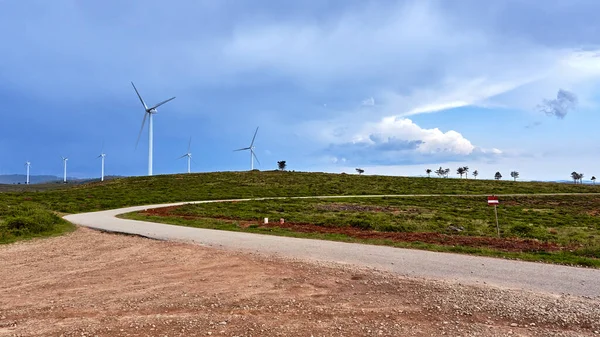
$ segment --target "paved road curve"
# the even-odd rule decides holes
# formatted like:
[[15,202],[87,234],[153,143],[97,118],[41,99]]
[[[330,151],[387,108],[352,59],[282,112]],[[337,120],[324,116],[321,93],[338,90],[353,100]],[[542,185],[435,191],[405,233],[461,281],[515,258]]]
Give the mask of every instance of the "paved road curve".
[[[264,235],[194,228],[115,218],[119,214],[153,208],[185,204],[190,202],[132,207],[106,211],[69,215],[64,218],[74,224],[102,230],[140,235],[157,239],[192,242],[220,248],[274,254],[286,257],[334,262],[376,268],[407,276],[451,280],[471,284],[485,284],[509,288],[551,293],[595,297],[600,298],[600,270],[472,256],[448,253],[441,253],[388,247]],[[200,201],[195,203],[218,202],[220,201]]]

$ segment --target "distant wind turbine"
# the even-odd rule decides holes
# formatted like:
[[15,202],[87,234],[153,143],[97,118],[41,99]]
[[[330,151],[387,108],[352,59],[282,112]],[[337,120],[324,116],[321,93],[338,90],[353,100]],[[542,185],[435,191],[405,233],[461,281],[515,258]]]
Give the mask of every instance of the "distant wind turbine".
[[26,184],[29,185],[30,183],[30,169],[31,163],[28,161],[27,160],[25,164],[26,168]]
[[67,164],[68,158],[66,157],[62,157],[64,169],[63,182],[63,183],[67,183]]
[[190,137],[188,145],[188,148],[187,153],[178,158],[179,159],[183,159],[181,158],[187,157],[187,173],[191,173],[191,166],[190,162],[191,162],[192,155],[190,151],[191,147],[191,137]]
[[255,158],[259,165],[261,164],[255,154],[254,149],[255,149],[254,144],[255,139],[257,134],[258,128],[259,127],[257,127],[251,143],[249,147],[238,149],[233,151],[239,151],[250,150],[251,158],[251,170],[255,169],[254,168],[254,160]]
[[142,124],[136,143],[136,149],[139,142],[145,122],[147,116],[149,120],[148,130],[149,138],[149,145],[148,168],[148,175],[150,176],[152,175],[153,153],[153,114],[157,114],[157,108],[162,105],[176,98],[172,97],[157,104],[149,108],[144,101],[138,91],[133,82],[131,82],[132,85],[145,110],[145,112]]
[[102,147],[101,154],[96,158],[101,158],[101,181],[104,181],[104,175],[105,161],[105,157],[106,155],[103,150],[104,144]]

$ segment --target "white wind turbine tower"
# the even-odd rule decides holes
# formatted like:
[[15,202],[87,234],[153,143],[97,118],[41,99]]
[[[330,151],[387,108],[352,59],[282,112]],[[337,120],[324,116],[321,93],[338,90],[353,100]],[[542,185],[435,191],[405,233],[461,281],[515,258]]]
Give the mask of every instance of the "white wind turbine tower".
[[238,149],[233,151],[239,151],[250,150],[251,162],[251,170],[255,169],[254,168],[254,160],[255,158],[259,165],[261,164],[255,154],[254,149],[255,149],[254,144],[255,139],[257,134],[258,128],[259,127],[257,127],[251,143],[249,147]]
[[188,145],[188,148],[187,153],[178,158],[179,159],[186,157],[187,157],[187,173],[191,173],[191,166],[190,162],[191,162],[192,155],[190,151],[191,145],[191,137],[190,137]]
[[138,138],[136,144],[136,149],[138,143],[145,124],[146,116],[149,120],[148,130],[149,138],[149,146],[148,169],[148,175],[151,176],[152,174],[153,152],[153,114],[157,114],[157,108],[162,105],[176,98],[172,97],[157,104],[149,108],[144,101],[132,81],[131,83],[143,106],[145,110],[145,112],[142,124]]
[[26,168],[26,184],[29,185],[30,183],[30,169],[31,163],[28,161],[27,160],[25,164]]
[[66,157],[61,157],[63,161],[64,171],[63,179],[63,183],[67,183],[67,164],[68,158]]
[[104,175],[105,161],[105,157],[107,155],[103,152],[103,148],[102,146],[101,154],[96,158],[101,158],[101,181],[104,181]]

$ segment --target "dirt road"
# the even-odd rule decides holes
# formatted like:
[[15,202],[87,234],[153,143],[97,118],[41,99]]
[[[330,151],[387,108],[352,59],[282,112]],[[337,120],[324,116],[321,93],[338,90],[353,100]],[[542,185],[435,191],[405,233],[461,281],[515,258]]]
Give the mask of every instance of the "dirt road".
[[117,214],[165,206],[182,204],[181,203],[164,205],[142,206],[99,212],[70,215],[64,218],[78,225],[110,231],[136,234],[158,239],[193,242],[209,246],[241,251],[267,253],[292,258],[342,263],[366,267],[373,267],[405,276],[450,280],[471,284],[487,284],[509,288],[533,291],[594,297],[600,296],[600,270],[480,257],[378,246],[272,236],[202,229],[114,218]]
[[600,331],[600,300],[587,298],[521,292],[486,286],[474,286],[402,277],[393,274],[346,266],[308,263],[259,255],[207,248],[201,246],[104,233],[82,228],[65,236],[0,246],[0,336],[442,336],[599,336],[593,331]]

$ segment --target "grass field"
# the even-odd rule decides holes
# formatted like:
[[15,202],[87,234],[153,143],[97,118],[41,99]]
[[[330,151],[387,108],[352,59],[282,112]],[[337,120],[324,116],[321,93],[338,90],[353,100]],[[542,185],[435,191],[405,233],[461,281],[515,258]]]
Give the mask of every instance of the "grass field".
[[0,191],[12,188],[20,188],[20,192],[10,192],[0,193],[0,202],[9,204],[26,200],[40,204],[48,209],[66,213],[72,213],[101,210],[136,205],[182,201],[258,197],[339,195],[400,194],[496,194],[519,193],[531,194],[538,193],[596,193],[600,191],[599,186],[566,184],[458,179],[420,178],[380,176],[363,176],[343,174],[309,173],[268,171],[264,172],[222,172],[198,174],[162,175],[147,177],[137,177],[116,179],[102,183],[95,183],[67,186],[59,184],[51,184],[42,189],[34,184],[23,189],[24,185],[5,185]]
[[[44,212],[48,215],[102,210],[135,205],[197,200],[231,199],[236,198],[336,195],[426,194],[469,195],[507,194],[511,193],[528,194],[551,193],[598,193],[597,186],[567,184],[457,179],[391,177],[387,176],[363,176],[344,174],[311,173],[270,171],[264,172],[222,172],[198,174],[165,175],[116,179],[109,181],[75,185],[52,184],[44,185],[0,185],[0,234],[5,242],[36,236],[51,235],[72,229],[59,222],[55,223],[53,229],[35,233],[22,230],[18,231],[7,225],[11,218],[32,216],[14,213],[13,207],[20,209],[34,209],[39,213]],[[437,198],[434,204],[419,204],[434,202],[414,199],[406,200],[414,204],[409,206],[425,210],[418,214],[406,214],[402,222],[395,222],[385,218],[385,212],[317,212],[310,216],[322,217],[302,220],[319,224],[334,216],[349,222],[337,223],[355,228],[362,227],[383,231],[401,231],[430,230],[439,232],[451,222],[466,229],[458,235],[490,235],[493,231],[486,222],[477,227],[477,221],[492,221],[487,206],[480,209],[471,205],[468,198],[454,199],[457,203],[446,203],[444,198]],[[562,244],[570,236],[579,243],[585,241],[583,237],[584,228],[597,226],[594,216],[578,215],[572,212],[560,216],[563,207],[555,207],[557,213],[546,213],[534,210],[544,207],[529,207],[533,211],[522,211],[521,218],[513,218],[512,223],[504,223],[503,233],[512,235],[520,231],[522,236],[533,233],[542,240],[553,240]],[[543,227],[556,234],[549,233],[547,239],[542,237],[541,225],[531,219],[549,219]],[[259,215],[248,210],[244,206],[234,215],[240,218]],[[352,226],[351,221],[360,221],[362,216],[376,221]],[[286,212],[292,212],[294,206],[288,204],[283,217],[297,216]],[[599,241],[595,233],[587,239],[592,243]],[[563,224],[581,221],[581,227]],[[512,214],[500,214],[503,219],[512,218]],[[444,211],[434,215],[432,208]],[[310,207],[306,204],[300,203],[298,207]],[[485,200],[476,201],[485,206]],[[465,207],[471,211],[464,212]]]
[[[492,256],[501,256],[532,260],[600,267],[600,195],[594,196],[548,196],[502,197],[502,204],[498,209],[501,239],[498,239],[493,208],[488,206],[484,197],[400,197],[329,199],[288,199],[201,204],[189,205],[129,214],[127,218],[162,222],[187,226],[294,236],[432,249],[440,251],[453,251]],[[261,223],[266,216],[276,223],[267,225]],[[285,218],[285,225],[277,224],[280,218]]]
[[35,203],[25,201],[14,205],[4,204],[0,204],[0,244],[5,243],[11,243],[16,241],[38,237],[43,237],[59,235],[74,230],[75,226],[64,220],[54,212],[44,208],[40,205]]

